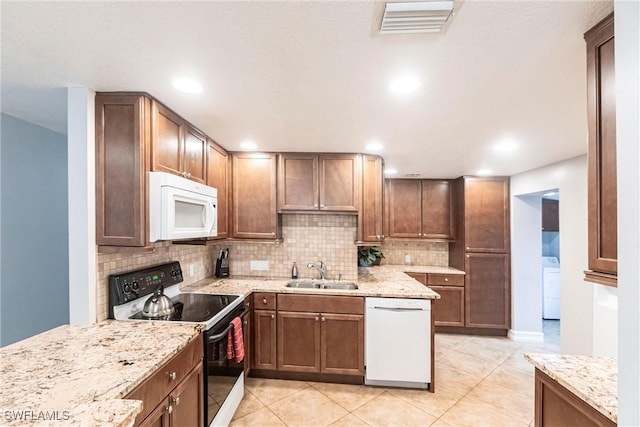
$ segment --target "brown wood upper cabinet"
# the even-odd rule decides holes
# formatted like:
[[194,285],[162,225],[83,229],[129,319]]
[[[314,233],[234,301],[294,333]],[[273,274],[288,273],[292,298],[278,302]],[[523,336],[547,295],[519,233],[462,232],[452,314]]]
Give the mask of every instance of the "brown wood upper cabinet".
[[278,235],[276,204],[276,154],[270,153],[232,153],[232,237],[237,238],[260,239],[276,239]]
[[420,238],[444,240],[451,240],[455,239],[451,191],[451,182],[447,180],[386,179],[385,203],[386,211],[385,231],[384,236],[394,238]]
[[361,182],[360,163],[360,155],[352,154],[323,154],[283,153],[279,155],[278,192],[278,211],[325,211],[358,212],[359,202]]
[[209,139],[207,143],[207,185],[217,189],[217,198],[218,202],[217,211],[218,215],[216,239],[221,239],[229,237],[228,215],[229,205],[230,177],[231,173],[230,158],[229,154],[221,147]]
[[363,155],[362,192],[362,202],[360,212],[358,218],[358,240],[364,242],[378,242],[384,240],[383,229],[383,188],[384,184],[383,169],[383,161],[381,157],[369,155]]
[[206,136],[175,113],[160,103],[154,100],[152,104],[153,135],[152,142],[152,170],[172,173],[205,184],[206,182],[206,157],[208,148]]
[[586,33],[585,38],[587,46],[587,97],[589,138],[588,163],[588,269],[585,273],[585,280],[613,286],[617,286],[617,195],[615,79],[614,16],[611,14]]
[[542,198],[542,231],[553,232],[559,231],[559,200],[546,199]]

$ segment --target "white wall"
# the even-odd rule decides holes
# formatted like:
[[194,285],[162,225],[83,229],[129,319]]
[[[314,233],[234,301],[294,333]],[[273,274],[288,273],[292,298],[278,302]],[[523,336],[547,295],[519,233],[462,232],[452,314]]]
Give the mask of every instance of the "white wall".
[[544,341],[542,327],[541,256],[542,245],[541,232],[541,196],[520,196],[512,197],[511,206],[512,241],[511,245],[512,265],[512,327],[509,335],[512,339],[522,341]]
[[618,176],[618,260],[619,323],[618,394],[618,426],[640,426],[640,246],[640,131],[639,127],[640,107],[640,86],[639,82],[640,70],[640,4],[636,1],[615,1],[616,97],[617,164]]
[[[512,176],[511,185],[512,221],[516,226],[512,227],[512,239],[513,265],[518,266],[521,261],[517,257],[526,256],[539,258],[539,247],[528,251],[527,246],[533,244],[528,237],[527,232],[518,227],[518,215],[522,207],[520,196],[558,188],[560,195],[559,209],[561,274],[561,352],[567,354],[592,354],[593,346],[593,293],[594,285],[583,280],[583,272],[587,266],[587,157],[585,155]],[[540,320],[540,312],[536,313],[537,319],[532,319],[533,313],[526,308],[531,304],[537,304],[541,296],[540,279],[533,283],[515,269],[512,273],[513,305],[513,327],[520,325],[531,325]],[[527,287],[536,286],[536,293]],[[610,335],[617,334],[611,330]],[[528,332],[524,330],[516,332]]]
[[69,244],[69,323],[76,325],[88,325],[96,322],[96,269],[97,253],[95,239],[95,131],[94,112],[95,93],[85,88],[68,88],[68,150]]

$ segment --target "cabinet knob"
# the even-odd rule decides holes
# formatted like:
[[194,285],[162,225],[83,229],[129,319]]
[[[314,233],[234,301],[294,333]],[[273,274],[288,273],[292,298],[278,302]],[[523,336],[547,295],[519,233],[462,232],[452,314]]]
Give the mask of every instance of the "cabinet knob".
[[321,321],[324,322],[326,321],[326,318],[325,317],[321,317]]
[[272,314],[270,315],[271,319],[274,319],[275,318],[274,314]]
[[176,406],[180,404],[180,398],[181,397],[177,396],[172,399]]
[[315,318],[315,321],[319,321],[319,317],[317,315]]
[[321,204],[320,207],[323,208],[326,206],[323,204]]
[[168,414],[171,414],[173,412],[173,408],[172,405],[169,405],[166,409]]
[[248,302],[244,305],[248,308],[250,307],[250,302]]
[[174,371],[173,371],[169,373],[169,377],[171,381],[172,381],[176,380],[177,376],[176,372]]
[[376,235],[376,239],[379,240],[380,240],[380,235]]
[[262,304],[267,304],[267,299],[265,298],[263,298],[262,302],[264,303]]
[[246,327],[248,325],[248,321],[246,320],[245,319],[243,323]]
[[187,178],[191,178],[192,176],[192,174],[191,173],[187,173],[186,176]]
[[314,203],[313,207],[318,207],[318,204],[316,203]]
[[444,278],[444,281],[447,282],[450,280],[448,278]]

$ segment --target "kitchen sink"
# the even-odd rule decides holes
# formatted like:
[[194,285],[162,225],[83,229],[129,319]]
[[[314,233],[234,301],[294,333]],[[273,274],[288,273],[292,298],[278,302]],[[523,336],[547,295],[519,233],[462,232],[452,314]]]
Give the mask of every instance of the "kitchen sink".
[[290,288],[313,289],[329,289],[350,290],[354,290],[358,289],[357,284],[352,282],[332,281],[321,281],[301,280],[289,281],[285,286]]

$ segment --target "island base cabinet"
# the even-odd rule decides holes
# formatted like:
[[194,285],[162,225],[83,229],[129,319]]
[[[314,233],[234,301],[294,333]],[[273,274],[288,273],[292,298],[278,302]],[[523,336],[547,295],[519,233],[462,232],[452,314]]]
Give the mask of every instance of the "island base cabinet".
[[616,424],[569,391],[564,387],[544,373],[536,368],[535,379],[535,427],[572,427],[576,426],[587,427],[611,427],[617,425]]
[[321,314],[321,372],[326,373],[344,375],[364,375],[364,315],[338,314]]

